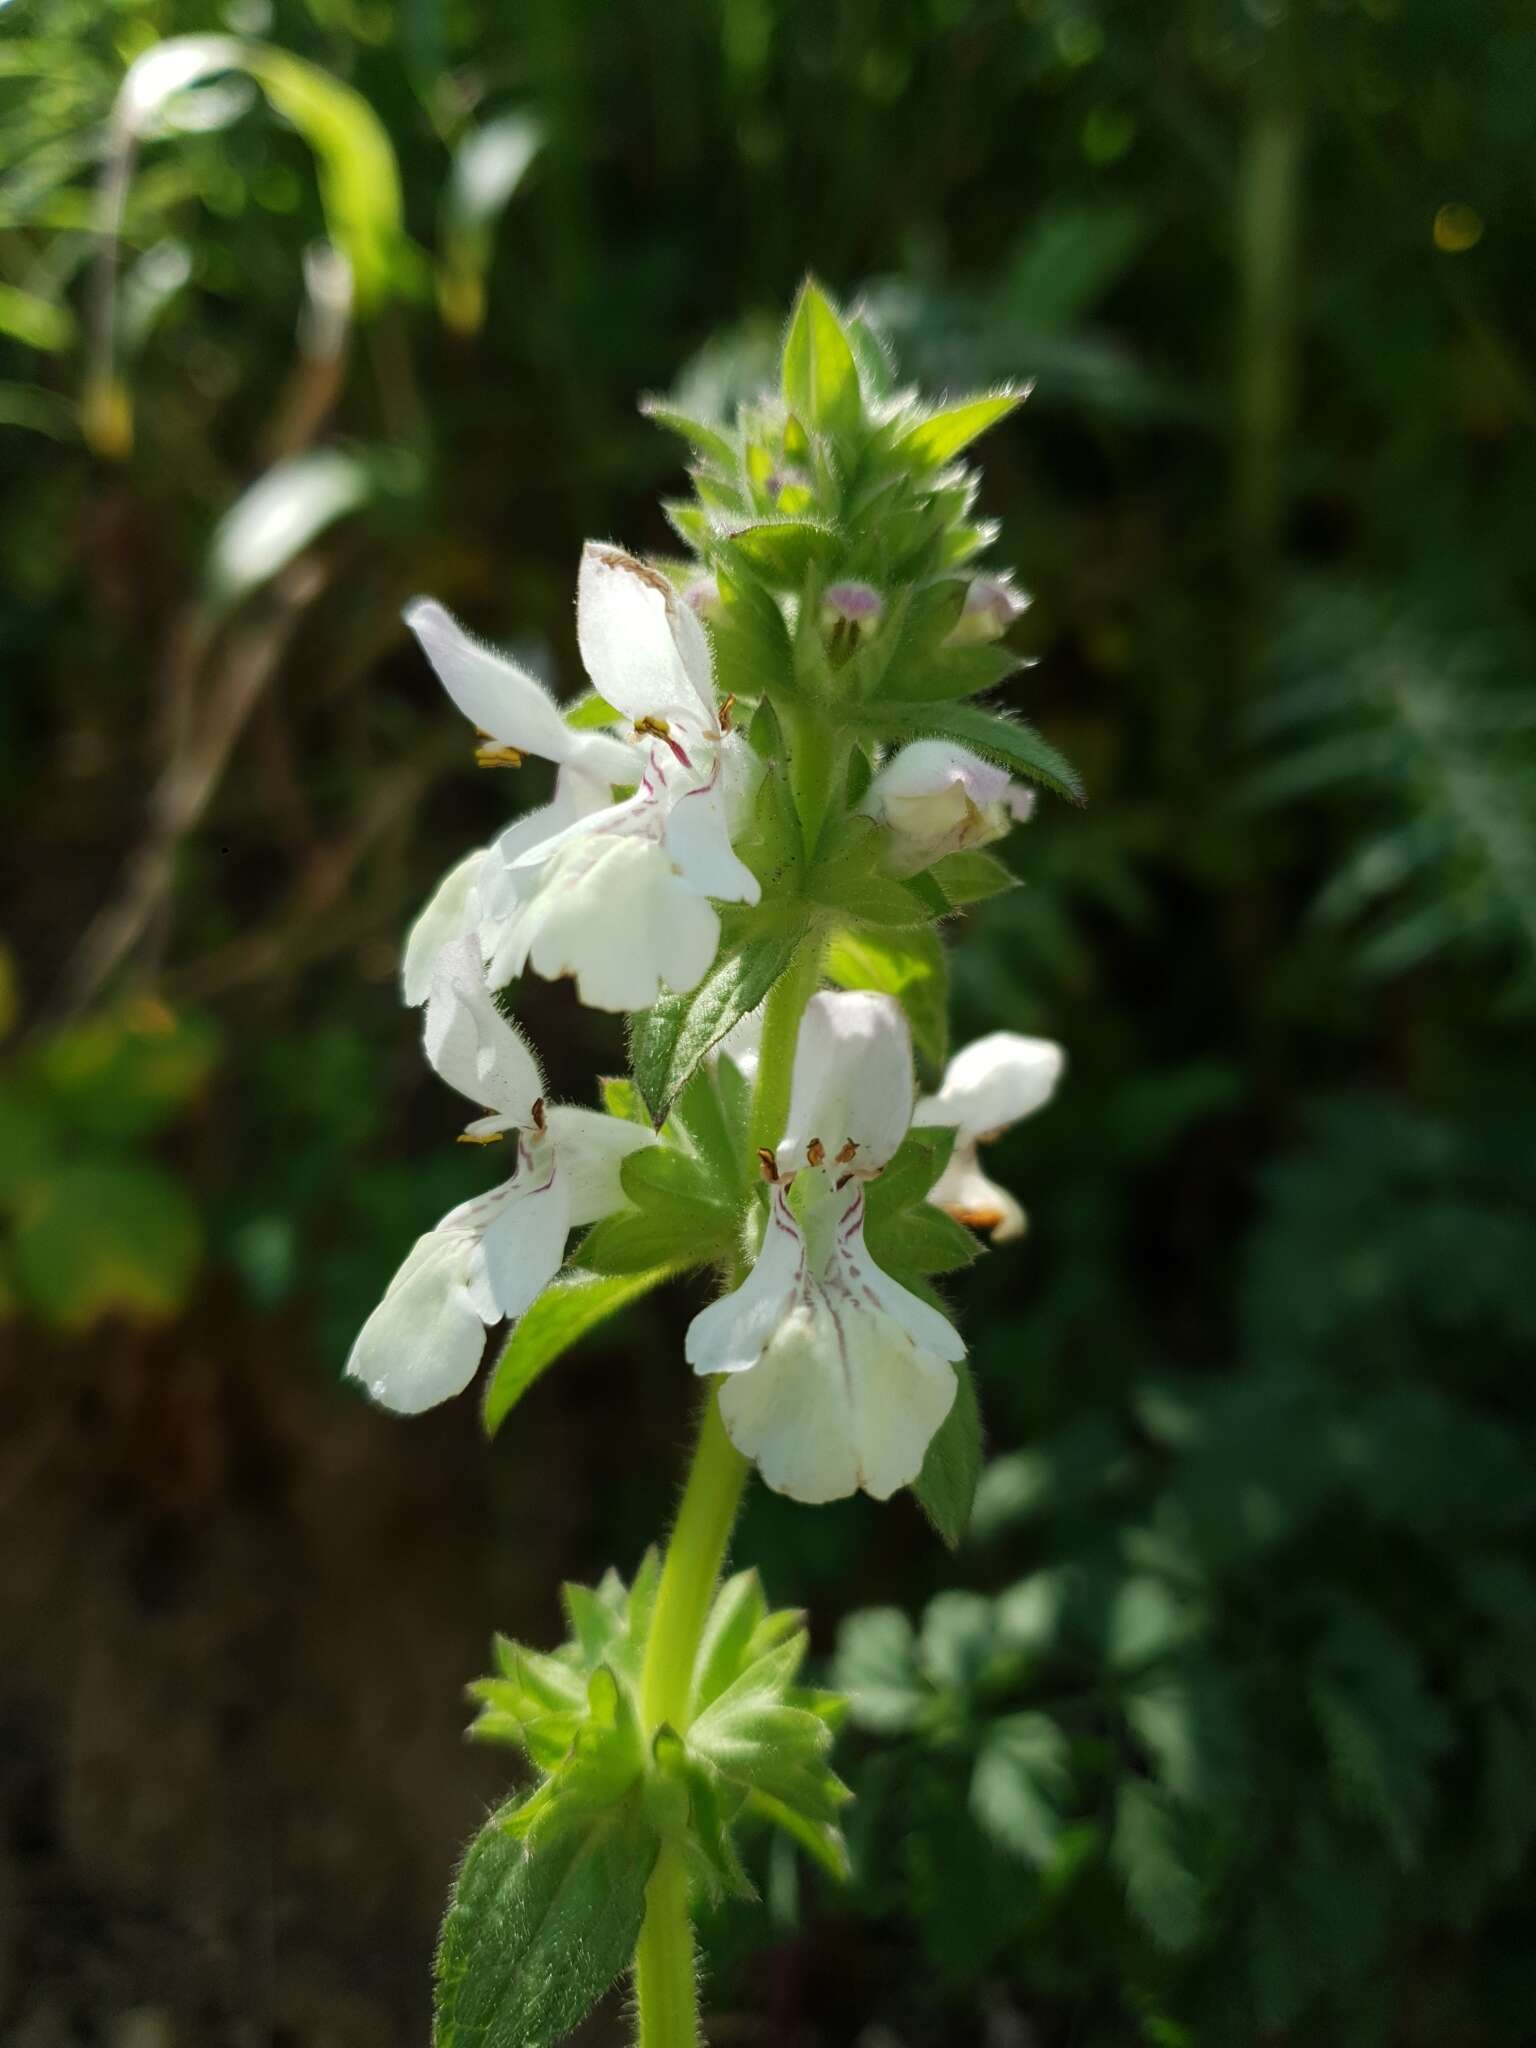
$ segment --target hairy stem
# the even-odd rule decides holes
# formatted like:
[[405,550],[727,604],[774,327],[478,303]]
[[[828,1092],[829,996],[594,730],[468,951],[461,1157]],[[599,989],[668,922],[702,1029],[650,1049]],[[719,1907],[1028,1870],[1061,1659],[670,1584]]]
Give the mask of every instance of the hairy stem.
[[[698,1440],[666,1554],[648,1639],[641,1686],[642,1711],[648,1735],[667,1725],[681,1735],[689,1727],[697,1652],[738,1509],[749,1464],[726,1435],[714,1382],[707,1388]],[[674,1849],[664,1846],[648,1884],[645,1915],[634,1963],[639,2048],[699,2048],[700,2034],[694,1940],[685,1867]],[[771,1150],[781,1137],[787,1116],[796,1041],[804,1008],[819,984],[823,947],[818,937],[808,941],[768,998],[751,1121],[753,1142]]]
[[783,1135],[788,1114],[795,1050],[801,1018],[807,1004],[819,985],[826,946],[819,934],[808,938],[767,999],[751,1119],[751,1141],[755,1149],[772,1151]]

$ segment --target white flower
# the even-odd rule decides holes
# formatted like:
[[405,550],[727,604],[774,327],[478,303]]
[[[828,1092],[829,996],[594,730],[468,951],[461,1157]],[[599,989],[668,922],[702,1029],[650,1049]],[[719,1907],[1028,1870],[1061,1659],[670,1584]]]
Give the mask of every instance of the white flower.
[[346,1368],[378,1402],[401,1413],[418,1413],[464,1390],[479,1367],[487,1325],[521,1316],[560,1270],[569,1231],[625,1206],[619,1171],[628,1153],[657,1141],[649,1130],[615,1117],[575,1107],[545,1107],[539,1066],[522,1035],[498,1012],[484,978],[477,942],[471,935],[438,951],[427,1000],[424,1039],[429,1062],[452,1087],[491,1112],[468,1125],[465,1137],[485,1144],[507,1135],[515,1141],[516,1171],[505,1183],[455,1208],[417,1242],[356,1340]]
[[[445,880],[411,936],[416,965],[407,989],[422,987],[421,957],[460,914],[477,930],[493,987],[531,968],[545,978],[574,975],[582,1002],[609,1010],[645,1009],[666,992],[690,990],[704,977],[718,948],[720,924],[711,900],[756,903],[760,885],[731,848],[731,822],[753,767],[744,742],[721,729],[707,640],[695,612],[660,574],[615,549],[589,543],[583,551],[577,602],[578,645],[595,690],[632,726],[634,744],[605,733],[574,733],[534,679],[468,638],[439,605],[417,602],[406,617],[456,703],[501,746],[560,762],[555,801],[503,833],[462,881],[462,865]],[[613,803],[615,784],[633,785],[633,794]]]
[[1033,815],[1034,792],[1010,779],[1008,773],[954,742],[927,738],[904,746],[877,772],[859,808],[885,825],[892,835],[890,865],[897,874],[913,874],[950,853],[991,843]]
[[1052,1095],[1064,1069],[1065,1055],[1057,1043],[1004,1031],[988,1035],[963,1048],[947,1066],[938,1094],[920,1100],[912,1120],[917,1127],[952,1126],[957,1132],[955,1150],[928,1198],[965,1224],[990,1231],[993,1242],[1002,1242],[1024,1234],[1026,1215],[1013,1195],[987,1178],[979,1164],[979,1145],[1001,1135],[1008,1127],[1042,1107]]
[[744,1284],[693,1319],[685,1354],[698,1374],[727,1374],[720,1395],[721,1417],[734,1444],[757,1462],[767,1484],[803,1502],[824,1502],[862,1489],[882,1500],[917,1477],[928,1445],[953,1403],[963,1342],[948,1320],[877,1267],[863,1242],[864,1184],[886,1165],[906,1134],[915,1095],[910,1040],[904,1015],[891,997],[858,992],[817,994],[805,1011],[796,1052],[787,1133],[779,1148],[762,1247]]

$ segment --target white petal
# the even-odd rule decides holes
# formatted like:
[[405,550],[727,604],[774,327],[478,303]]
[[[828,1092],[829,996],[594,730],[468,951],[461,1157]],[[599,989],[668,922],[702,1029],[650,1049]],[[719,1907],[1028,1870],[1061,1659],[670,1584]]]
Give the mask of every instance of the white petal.
[[633,754],[626,744],[605,733],[576,733],[566,724],[555,701],[537,680],[506,658],[471,637],[439,603],[418,598],[406,609],[405,618],[457,708],[479,729],[506,746],[556,762],[579,762],[588,772],[621,782],[632,770]]
[[724,1382],[720,1394],[722,1420],[736,1448],[755,1460],[767,1485],[800,1501],[815,1505],[862,1489],[881,1500],[918,1478],[929,1443],[953,1404],[957,1382],[953,1365],[913,1344],[890,1318],[869,1307],[835,1309],[823,1296],[814,1295],[783,1320],[757,1366]]
[[474,1377],[484,1349],[485,1326],[469,1284],[479,1250],[471,1238],[441,1228],[420,1237],[355,1342],[345,1371],[364,1383],[372,1399],[402,1414],[419,1413],[462,1391]]
[[938,1095],[921,1100],[912,1120],[919,1125],[953,1125],[957,1130],[961,1147],[1004,1129],[1042,1107],[1052,1095],[1065,1067],[1065,1052],[1056,1042],[1005,1031],[990,1034],[964,1047],[948,1065]]
[[424,1019],[424,1046],[430,1063],[442,1078],[471,1101],[495,1111],[521,1126],[532,1122],[532,1105],[544,1092],[539,1067],[524,1037],[498,1010],[486,982],[478,937],[470,936],[443,950],[438,957]]
[[679,717],[692,726],[712,729],[716,717],[707,643],[695,613],[682,602],[665,577],[618,549],[590,542],[584,547],[579,575],[577,609],[578,640],[583,663],[600,696],[631,719]]
[[526,1151],[514,1181],[483,1230],[482,1248],[487,1286],[499,1315],[514,1320],[521,1316],[554,1278],[562,1265],[571,1221],[569,1196],[553,1146],[545,1141]]
[[867,1172],[885,1165],[907,1134],[915,1088],[909,1028],[899,1004],[889,996],[864,991],[836,992],[816,994],[805,1008],[796,1049],[787,1127],[778,1155],[781,1168],[789,1173],[806,1164],[808,1146],[819,1140],[829,1158],[850,1142],[856,1147],[853,1166]]
[[900,749],[875,775],[861,808],[878,817],[888,799],[933,796],[958,787],[978,806],[1007,799],[1010,785],[1008,772],[958,744],[938,739],[914,741]]
[[758,903],[761,893],[758,880],[735,853],[731,845],[725,792],[719,782],[680,791],[667,813],[664,835],[666,849],[688,886],[700,895],[730,902]]
[[547,1113],[547,1124],[555,1149],[559,1173],[565,1185],[571,1228],[594,1222],[627,1205],[619,1175],[623,1160],[634,1152],[660,1143],[653,1130],[616,1116],[576,1106],[556,1106]]
[[705,976],[719,946],[719,915],[682,881],[661,843],[631,833],[590,831],[571,837],[540,871],[539,888],[522,914],[518,938],[534,971],[547,978],[574,975],[582,1003],[601,1009],[627,1011],[648,1008],[667,992],[690,990]]
[[765,1347],[789,1311],[805,1264],[805,1239],[788,1206],[782,1187],[773,1189],[762,1248],[742,1285],[701,1311],[691,1323],[685,1337],[685,1360],[701,1375],[720,1373],[740,1374],[755,1366]]
[[1021,1238],[1027,1227],[1026,1214],[1014,1196],[982,1172],[975,1147],[958,1145],[945,1170],[931,1190],[928,1200],[971,1228],[988,1231],[994,1244]]
[[403,954],[401,968],[404,1001],[411,1007],[425,1002],[429,994],[434,966],[442,948],[472,932],[478,919],[476,883],[488,855],[478,848],[449,870],[411,928]]

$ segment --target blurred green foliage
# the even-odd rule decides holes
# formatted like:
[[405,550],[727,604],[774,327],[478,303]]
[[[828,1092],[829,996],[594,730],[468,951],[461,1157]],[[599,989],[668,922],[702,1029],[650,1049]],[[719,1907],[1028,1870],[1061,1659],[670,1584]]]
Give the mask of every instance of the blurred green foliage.
[[[4,1290],[14,1312],[112,1339],[112,1317],[175,1314],[203,1276],[310,1330],[273,1368],[331,1374],[409,1234],[477,1184],[392,1000],[397,935],[441,867],[534,791],[472,777],[395,622],[404,597],[427,588],[573,685],[570,574],[585,533],[671,549],[656,498],[682,495],[677,449],[632,411],[643,390],[709,420],[769,373],[782,312],[807,266],[865,306],[914,381],[959,392],[1032,376],[1033,399],[989,441],[987,503],[1035,603],[1011,639],[1036,665],[1007,692],[1084,769],[1088,811],[1046,803],[1018,847],[1027,886],[980,904],[953,955],[961,1038],[1003,1024],[1060,1037],[1072,1062],[1060,1101],[991,1159],[1032,1210],[1033,1239],[958,1282],[995,1454],[959,1578],[920,1529],[853,1503],[813,1514],[754,1493],[738,1545],[777,1594],[849,1611],[834,1658],[858,1697],[852,1891],[818,1889],[766,1844],[761,1905],[717,1918],[715,1996],[771,2010],[784,2038],[988,2042],[1523,2042],[1532,2007],[1536,1584],[1531,1575],[1536,821],[1529,536],[1536,527],[1529,144],[1536,32],[1521,0],[1190,0],[1143,10],[1092,0],[686,1],[661,9],[446,0],[14,0],[0,11],[1,784],[15,848],[1,929],[19,964],[0,1072]],[[525,1001],[557,1091],[618,1056],[607,1029],[546,988]],[[665,1509],[670,1467],[590,1505],[592,1564],[636,1554]],[[163,38],[218,35],[239,61],[150,79],[127,122],[123,78]],[[687,1391],[656,1370],[652,1428],[676,1434]],[[92,229],[121,198],[115,260]]]

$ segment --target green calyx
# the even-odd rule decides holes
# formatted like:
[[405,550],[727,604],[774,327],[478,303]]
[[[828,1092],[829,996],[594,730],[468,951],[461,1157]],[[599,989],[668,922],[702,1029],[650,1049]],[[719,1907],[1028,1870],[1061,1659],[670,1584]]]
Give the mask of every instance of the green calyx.
[[808,1641],[798,1611],[769,1611],[755,1570],[728,1579],[714,1602],[694,1661],[686,1729],[663,1724],[647,1740],[641,1715],[640,1678],[660,1571],[652,1551],[628,1590],[612,1572],[595,1589],[568,1585],[564,1597],[573,1632],[559,1650],[543,1654],[499,1636],[493,1644],[497,1671],[468,1688],[480,1710],[469,1731],[473,1739],[518,1747],[541,1775],[533,1791],[490,1823],[533,1855],[552,1849],[573,1831],[589,1830],[610,1816],[649,1841],[651,1857],[665,1844],[678,1850],[693,1886],[708,1897],[753,1895],[734,1837],[744,1825],[773,1825],[785,1831],[833,1875],[846,1875],[846,1854],[837,1816],[851,1794],[827,1762],[834,1732],[845,1710],[842,1698],[798,1683]]

